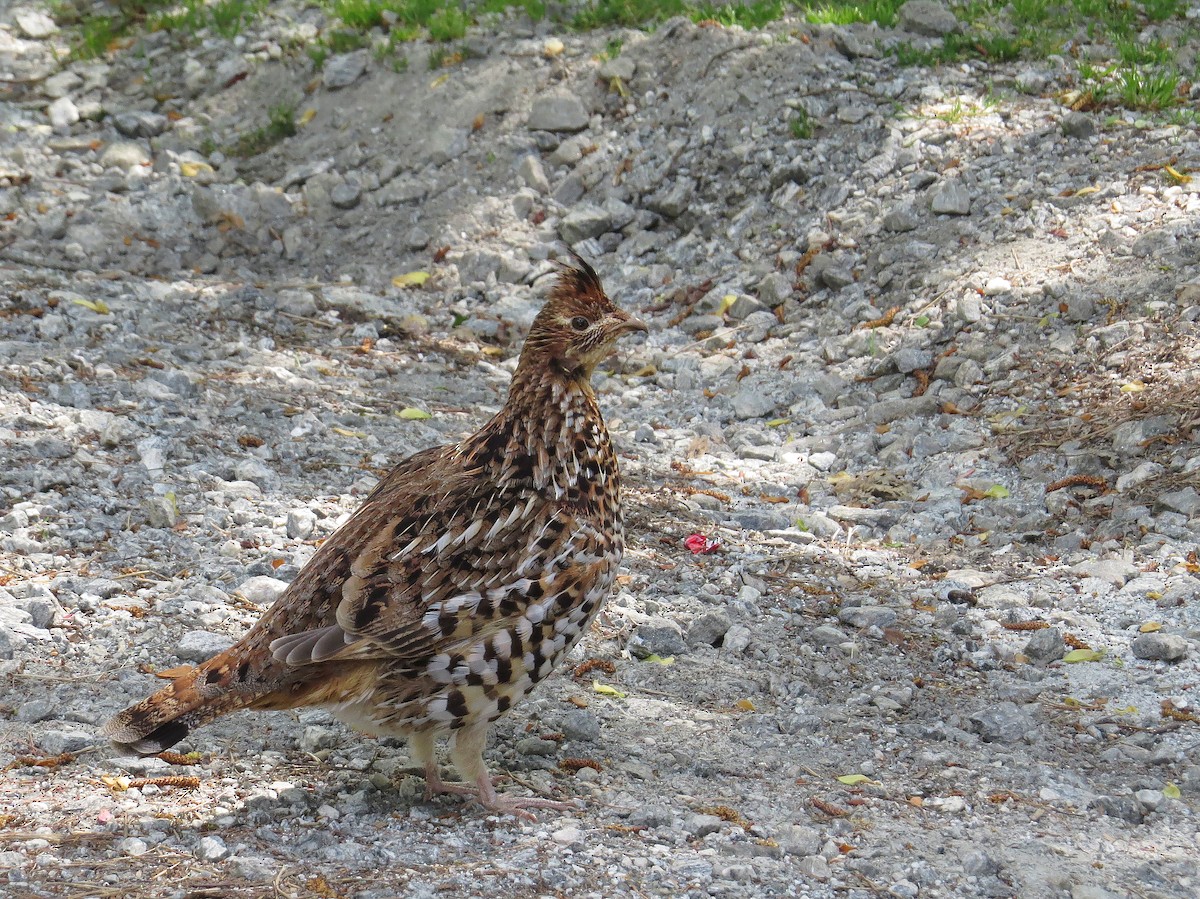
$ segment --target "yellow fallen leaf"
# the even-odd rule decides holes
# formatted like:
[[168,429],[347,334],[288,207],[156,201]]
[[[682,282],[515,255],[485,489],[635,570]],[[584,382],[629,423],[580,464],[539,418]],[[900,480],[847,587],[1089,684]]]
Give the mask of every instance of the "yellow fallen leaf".
[[837,780],[841,783],[849,786],[853,786],[862,783],[874,783],[868,776],[861,774],[850,774],[837,777]]
[[304,126],[308,124],[316,115],[318,111],[314,108],[307,108],[297,118],[297,124]]
[[1164,786],[1162,792],[1165,798],[1176,800],[1181,799],[1181,793],[1180,788],[1170,781],[1168,784]]
[[1163,598],[1163,594],[1157,591],[1147,591],[1146,598],[1150,600],[1155,601],[1159,600]]
[[748,699],[742,699],[735,702],[735,707],[740,710],[749,712],[756,711],[756,708],[752,701]]
[[1182,173],[1169,165],[1164,167],[1163,171],[1172,182],[1179,185],[1189,184],[1193,179],[1189,174]]
[[674,664],[675,660],[674,656],[666,657],[662,657],[656,654],[651,654],[644,658],[644,661],[665,666],[669,666]]
[[790,422],[790,418],[775,418],[766,422],[766,426],[774,428],[780,427]]
[[593,691],[598,694],[608,696],[619,699],[627,698],[627,694],[609,685],[601,683],[598,681],[593,681]]
[[1143,392],[1146,388],[1144,383],[1139,380],[1126,383],[1120,387],[1120,392],[1128,394]]
[[365,432],[353,430],[335,426],[330,429],[335,433],[347,437],[360,438],[364,438],[368,436]]
[[1099,192],[1100,188],[1095,186],[1087,186],[1077,190],[1074,194],[1075,197],[1080,197]]
[[194,178],[202,174],[210,174],[214,172],[212,166],[204,162],[189,161],[185,161],[180,164],[180,171],[183,176],[189,178]]
[[555,37],[551,37],[544,42],[543,49],[543,55],[549,58],[553,58],[562,54],[565,49],[564,43],[559,39]]
[[722,299],[717,314],[723,316],[737,300],[737,296],[734,294],[726,294]]
[[1099,661],[1105,657],[1105,653],[1103,650],[1083,649],[1076,649],[1066,654],[1063,658],[1063,662],[1068,663],[1077,663]]
[[393,287],[401,288],[405,288],[413,286],[421,286],[429,279],[430,273],[423,271],[414,271],[404,274],[395,276],[392,280]]
[[644,366],[633,374],[634,377],[650,377],[658,373],[657,367],[651,363]]
[[1150,633],[1160,631],[1162,628],[1162,623],[1155,621],[1149,621],[1139,626],[1139,633]]
[[403,420],[422,420],[429,419],[433,416],[426,411],[413,407],[406,407],[394,413]]
[[98,314],[106,315],[111,313],[110,308],[101,300],[92,300],[77,298],[72,300],[74,304],[82,306]]
[[623,80],[618,76],[614,75],[610,80],[609,88],[612,93],[618,94],[621,98],[626,99],[631,95]]
[[1001,485],[995,484],[990,487],[984,492],[984,496],[988,498],[1001,499],[1007,498],[1011,495],[1008,489]]
[[435,89],[440,87],[448,81],[450,77],[450,73],[445,73],[434,79],[430,84],[430,89]]
[[105,774],[101,776],[102,782],[111,789],[118,792],[126,791],[129,787],[130,782],[130,778],[126,777]]

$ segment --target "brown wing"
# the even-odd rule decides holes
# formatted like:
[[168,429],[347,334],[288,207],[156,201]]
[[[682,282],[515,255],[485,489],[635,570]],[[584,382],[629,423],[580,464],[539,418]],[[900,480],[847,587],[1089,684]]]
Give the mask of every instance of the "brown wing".
[[[271,636],[270,649],[275,659],[293,667],[344,659],[387,658],[416,665],[455,646],[482,639],[526,604],[531,586],[541,575],[545,562],[561,556],[565,534],[570,535],[569,516],[561,509],[551,509],[527,483],[501,485],[483,469],[465,468],[452,449],[440,448],[441,458],[418,454],[394,469],[353,516],[321,549],[262,623]],[[289,614],[293,608],[310,614]]]

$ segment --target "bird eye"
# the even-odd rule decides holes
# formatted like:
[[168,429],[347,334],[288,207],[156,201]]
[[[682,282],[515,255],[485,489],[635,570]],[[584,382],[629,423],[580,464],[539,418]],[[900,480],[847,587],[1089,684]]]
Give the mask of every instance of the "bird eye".
[[582,316],[576,316],[571,321],[571,326],[578,331],[584,331],[588,329],[590,323],[586,317]]

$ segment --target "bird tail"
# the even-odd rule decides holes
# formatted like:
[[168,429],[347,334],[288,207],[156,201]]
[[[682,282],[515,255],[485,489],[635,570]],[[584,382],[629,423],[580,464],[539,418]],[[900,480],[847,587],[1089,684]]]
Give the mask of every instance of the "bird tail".
[[233,652],[236,646],[178,676],[166,687],[144,700],[122,711],[104,725],[102,734],[113,742],[116,749],[141,755],[152,755],[164,751],[182,740],[193,730],[220,716],[249,706],[265,691],[254,689],[245,683],[246,668],[237,666]]

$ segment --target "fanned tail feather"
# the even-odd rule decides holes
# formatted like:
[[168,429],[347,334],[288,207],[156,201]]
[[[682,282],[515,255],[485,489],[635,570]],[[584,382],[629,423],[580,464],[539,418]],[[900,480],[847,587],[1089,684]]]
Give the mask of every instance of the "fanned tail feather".
[[222,715],[244,708],[258,699],[258,694],[241,683],[232,686],[227,654],[222,654],[181,675],[160,691],[114,716],[102,729],[102,734],[113,742],[117,750],[142,755],[152,755],[164,751],[184,739],[191,731]]

